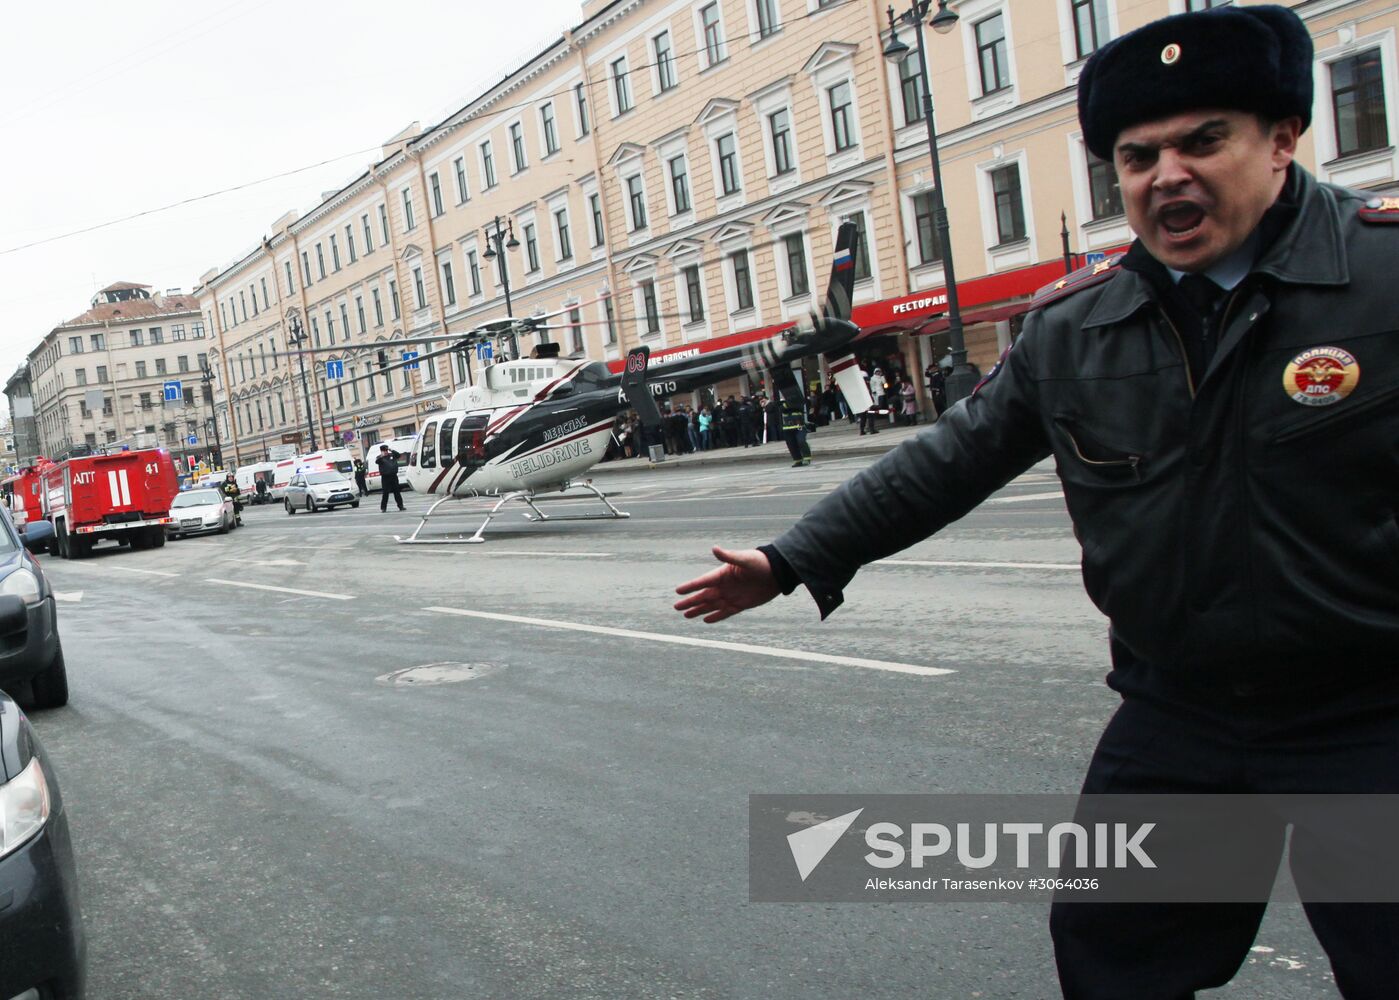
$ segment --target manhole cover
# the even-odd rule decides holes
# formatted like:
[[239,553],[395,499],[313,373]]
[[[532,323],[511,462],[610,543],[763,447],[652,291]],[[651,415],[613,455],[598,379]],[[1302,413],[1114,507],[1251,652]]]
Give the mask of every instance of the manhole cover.
[[395,686],[427,686],[471,681],[495,673],[500,669],[500,665],[488,663],[438,662],[401,669],[375,678],[380,683]]

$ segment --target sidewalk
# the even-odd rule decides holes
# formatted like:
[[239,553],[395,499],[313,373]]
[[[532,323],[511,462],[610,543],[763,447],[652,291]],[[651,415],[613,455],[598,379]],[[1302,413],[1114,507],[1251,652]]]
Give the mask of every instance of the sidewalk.
[[[614,473],[634,472],[639,470],[692,469],[696,467],[754,462],[780,462],[790,464],[791,458],[784,442],[778,441],[747,448],[740,446],[679,455],[667,455],[661,463],[653,463],[644,457],[615,460],[596,465],[587,473],[592,477]],[[819,465],[822,459],[867,455],[881,455],[915,434],[926,425],[920,424],[913,427],[892,426],[882,422],[878,434],[860,436],[857,425],[839,420],[808,434],[807,440],[812,452],[813,465]]]

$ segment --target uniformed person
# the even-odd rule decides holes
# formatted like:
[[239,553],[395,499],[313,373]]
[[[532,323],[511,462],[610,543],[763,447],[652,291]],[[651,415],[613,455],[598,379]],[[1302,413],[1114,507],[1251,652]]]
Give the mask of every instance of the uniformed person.
[[804,397],[799,389],[793,389],[790,398],[786,392],[781,394],[781,415],[783,436],[793,460],[792,467],[810,466],[811,462],[811,452],[807,439],[807,415]]
[[[1297,15],[1280,6],[1227,7],[1157,20],[1102,47],[1081,71],[1077,103],[1086,146],[1115,167],[1135,241],[1128,251],[1056,282],[1036,295],[1021,337],[967,400],[826,498],[773,544],[749,551],[714,550],[723,566],[680,587],[676,609],[713,623],[806,585],[825,617],[860,567],[915,543],[960,517],[1031,464],[1053,455],[1082,552],[1082,573],[1089,595],[1110,620],[1111,685],[1123,698],[1088,767],[1085,792],[1399,793],[1399,319],[1393,274],[1399,247],[1399,202],[1323,184],[1293,161],[1312,109],[1313,50]],[[1181,1000],[1228,981],[1248,956],[1265,904],[1055,904],[1050,922],[1064,995],[1075,1000]],[[1308,903],[1305,910],[1347,999],[1399,996],[1399,907],[1387,904]]]
[[240,491],[234,473],[229,472],[220,487],[220,489],[224,496],[233,502],[235,513],[235,525],[240,527],[241,523],[242,504]]

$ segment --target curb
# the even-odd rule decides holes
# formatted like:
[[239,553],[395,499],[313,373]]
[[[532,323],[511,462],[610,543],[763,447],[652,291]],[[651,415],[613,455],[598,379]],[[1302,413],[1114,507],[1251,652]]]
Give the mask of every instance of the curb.
[[[597,465],[588,471],[589,477],[644,471],[676,471],[693,468],[749,464],[775,460],[785,463],[791,460],[785,449],[766,451],[759,449],[725,448],[717,455],[696,458],[667,456],[666,461],[655,463],[639,458],[617,460]],[[886,444],[876,445],[860,445],[822,449],[813,443],[812,450],[813,463],[820,459],[883,455],[905,440],[908,435],[900,435]]]

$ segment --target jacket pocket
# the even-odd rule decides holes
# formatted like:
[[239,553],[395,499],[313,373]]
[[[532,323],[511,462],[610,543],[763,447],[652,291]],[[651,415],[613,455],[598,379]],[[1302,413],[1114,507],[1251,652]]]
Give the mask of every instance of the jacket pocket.
[[1131,485],[1142,481],[1141,465],[1143,456],[1116,447],[1105,445],[1084,429],[1068,419],[1060,417],[1053,421],[1069,444],[1070,452],[1078,467],[1090,474],[1092,479],[1114,484]]
[[1322,413],[1310,412],[1291,418],[1281,425],[1269,442],[1274,445],[1287,443],[1327,431],[1356,418],[1375,411],[1389,404],[1399,403],[1399,382],[1374,392],[1363,399],[1355,401],[1342,401],[1329,407]]

